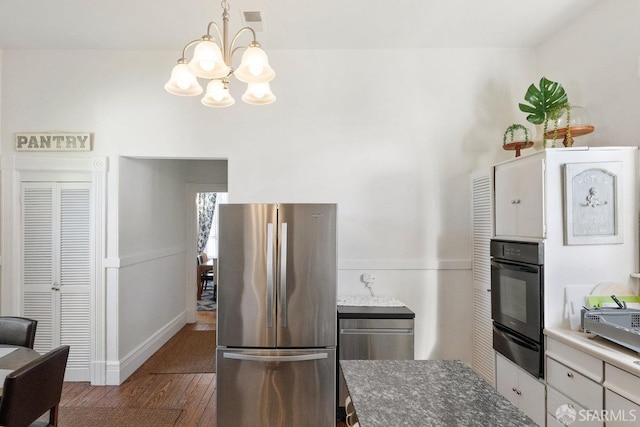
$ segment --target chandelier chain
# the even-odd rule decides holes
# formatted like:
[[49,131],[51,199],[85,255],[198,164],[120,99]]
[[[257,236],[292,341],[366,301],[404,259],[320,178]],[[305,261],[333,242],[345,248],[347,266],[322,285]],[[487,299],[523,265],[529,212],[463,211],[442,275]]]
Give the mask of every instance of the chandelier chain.
[[221,6],[224,11],[228,11],[230,7],[228,1],[226,0],[222,0],[221,2]]

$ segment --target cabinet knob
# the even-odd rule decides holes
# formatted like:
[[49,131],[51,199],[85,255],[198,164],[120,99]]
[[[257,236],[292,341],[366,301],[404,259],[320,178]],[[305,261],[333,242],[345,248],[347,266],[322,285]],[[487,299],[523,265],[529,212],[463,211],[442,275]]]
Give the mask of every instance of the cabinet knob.
[[567,372],[567,376],[570,378],[573,378],[573,373],[571,372]]
[[511,203],[514,204],[520,204],[521,200],[520,202],[520,199],[515,199],[511,200]]
[[521,395],[521,391],[520,391],[515,387],[513,387],[512,390],[514,392],[518,395]]
[[488,292],[491,292],[491,289],[490,288],[485,290]]

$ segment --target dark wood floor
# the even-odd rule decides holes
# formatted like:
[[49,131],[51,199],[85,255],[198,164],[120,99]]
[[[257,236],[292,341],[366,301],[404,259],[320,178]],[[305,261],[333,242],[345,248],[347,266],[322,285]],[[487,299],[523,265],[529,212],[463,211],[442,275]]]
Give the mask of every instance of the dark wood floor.
[[[150,374],[144,364],[120,386],[92,386],[87,383],[64,383],[61,406],[112,407],[178,409],[183,410],[175,426],[216,426],[216,387],[215,374]],[[216,321],[215,312],[198,312],[197,322],[187,327],[193,330],[207,330],[216,329]],[[346,427],[345,423],[338,423],[337,427]]]
[[[183,410],[175,426],[215,426],[216,411],[216,389],[215,374],[152,374],[148,372],[144,364],[120,386],[91,386],[87,383],[64,383],[61,406],[118,407],[145,408],[181,409]],[[215,312],[198,312],[197,322],[187,326],[190,330],[208,330],[216,328]]]

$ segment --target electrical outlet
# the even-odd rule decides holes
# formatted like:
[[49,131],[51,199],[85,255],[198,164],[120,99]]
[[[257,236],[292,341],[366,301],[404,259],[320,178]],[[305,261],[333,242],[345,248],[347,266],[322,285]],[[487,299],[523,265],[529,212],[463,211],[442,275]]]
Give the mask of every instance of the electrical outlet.
[[371,283],[375,282],[376,278],[374,274],[370,273],[366,273],[361,276],[361,278],[362,282],[367,283]]

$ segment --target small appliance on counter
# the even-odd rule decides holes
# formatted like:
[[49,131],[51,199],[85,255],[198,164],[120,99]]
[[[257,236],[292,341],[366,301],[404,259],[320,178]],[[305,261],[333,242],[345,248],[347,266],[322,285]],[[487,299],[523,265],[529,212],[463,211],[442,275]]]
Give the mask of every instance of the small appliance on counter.
[[[585,332],[594,334],[613,342],[640,353],[640,309],[628,308],[625,297],[610,296],[617,306],[616,308],[603,308],[599,307],[591,308],[583,308],[581,312],[581,324],[582,328]],[[633,301],[637,301],[637,297],[633,297]]]
[[[340,296],[338,300],[338,360],[414,360],[414,325],[415,313],[395,298],[389,297],[357,296]],[[337,365],[338,403],[338,418],[343,418],[345,400],[348,394],[341,370]]]

